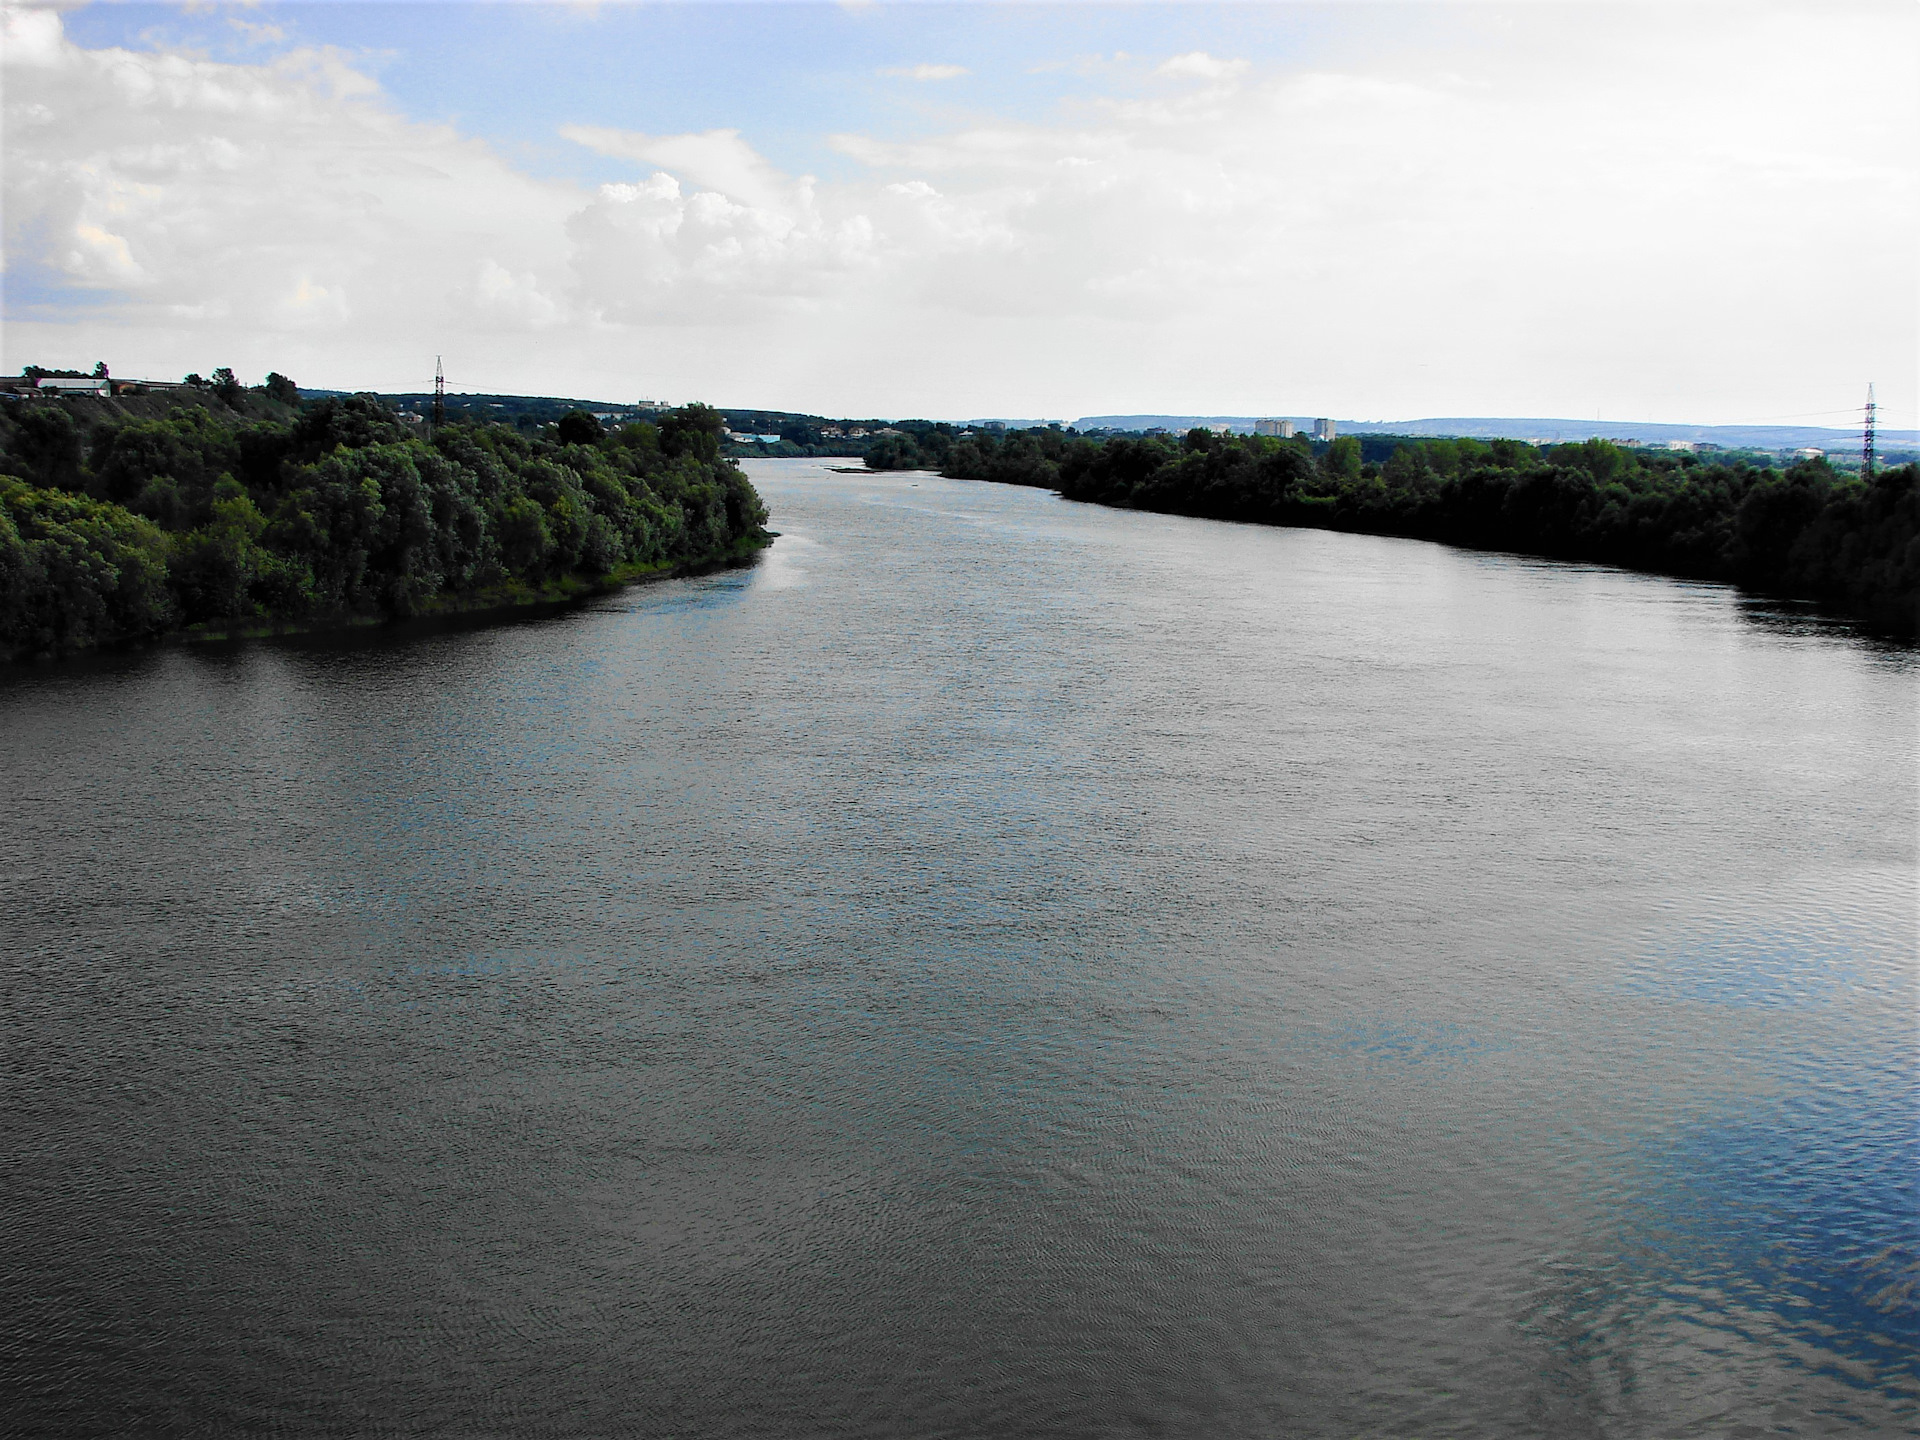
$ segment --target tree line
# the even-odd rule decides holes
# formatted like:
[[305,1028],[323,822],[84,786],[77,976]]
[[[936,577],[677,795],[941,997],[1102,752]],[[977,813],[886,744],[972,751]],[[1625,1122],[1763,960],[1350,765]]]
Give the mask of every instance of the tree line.
[[[1051,429],[952,437],[935,467],[946,476],[1046,487],[1073,501],[1234,521],[1393,535],[1733,583],[1765,594],[1823,602],[1879,630],[1908,636],[1920,631],[1920,481],[1912,464],[1879,471],[1870,481],[1837,473],[1821,458],[1779,469],[1689,455],[1640,452],[1599,439],[1540,448],[1521,441],[1401,439],[1382,463],[1366,463],[1353,436],[1317,446],[1306,439],[1223,435],[1196,429],[1181,437],[1120,437],[1097,441]],[[888,469],[896,455],[869,455],[869,465]]]
[[[0,654],[54,653],[197,628],[212,631],[330,623],[523,600],[659,569],[721,560],[764,543],[767,509],[740,469],[719,454],[725,425],[716,411],[697,404],[607,434],[590,413],[573,412],[538,434],[499,424],[450,424],[426,440],[372,396],[302,402],[283,419],[258,419],[222,405],[178,404],[157,417],[88,419],[66,402],[15,404],[0,412]],[[299,398],[292,383],[277,375],[274,396]]]

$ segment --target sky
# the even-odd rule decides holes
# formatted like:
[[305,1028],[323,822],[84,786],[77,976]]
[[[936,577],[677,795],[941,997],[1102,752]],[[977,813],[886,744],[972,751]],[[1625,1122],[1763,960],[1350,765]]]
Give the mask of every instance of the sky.
[[1920,10],[1910,4],[1054,4],[96,4],[0,5],[5,272],[0,360],[168,379],[226,364],[252,383],[275,369],[312,388],[421,390],[442,355],[451,389],[906,417],[1270,414],[1369,420],[1485,415],[1846,426],[1874,381],[1888,426],[1915,427],[1919,353]]

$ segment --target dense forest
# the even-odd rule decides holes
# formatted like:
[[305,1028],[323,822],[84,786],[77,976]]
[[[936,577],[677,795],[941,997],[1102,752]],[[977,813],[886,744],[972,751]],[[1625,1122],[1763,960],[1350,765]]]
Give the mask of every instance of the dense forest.
[[[1184,437],[1084,439],[1053,429],[939,438],[937,467],[946,476],[1047,487],[1070,499],[1128,508],[1237,521],[1395,535],[1740,584],[1761,593],[1822,602],[1883,631],[1912,636],[1920,626],[1920,481],[1912,464],[1879,471],[1870,481],[1838,474],[1820,459],[1779,470],[1676,453],[1634,451],[1603,440],[1541,448],[1519,441],[1401,440],[1382,463],[1364,463],[1360,442],[1347,436],[1318,447],[1306,440],[1191,432]],[[909,456],[869,453],[873,468],[890,468]]]
[[535,433],[503,424],[446,424],[430,439],[370,395],[301,402],[293,385],[277,386],[129,402],[36,399],[0,406],[0,655],[55,653],[176,632],[234,633],[522,603],[748,553],[766,541],[766,508],[742,472],[719,453],[725,424],[717,412],[697,404],[608,434],[590,413],[575,412]]

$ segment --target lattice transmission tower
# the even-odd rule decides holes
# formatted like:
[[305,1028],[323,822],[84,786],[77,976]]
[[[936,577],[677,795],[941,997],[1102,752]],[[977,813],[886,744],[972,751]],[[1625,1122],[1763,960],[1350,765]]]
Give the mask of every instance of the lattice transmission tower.
[[432,427],[437,431],[445,423],[445,379],[441,356],[436,356],[436,369],[433,401],[432,406]]
[[1869,482],[1873,479],[1875,461],[1877,409],[1873,383],[1869,382],[1865,409],[1862,458],[1862,478]]

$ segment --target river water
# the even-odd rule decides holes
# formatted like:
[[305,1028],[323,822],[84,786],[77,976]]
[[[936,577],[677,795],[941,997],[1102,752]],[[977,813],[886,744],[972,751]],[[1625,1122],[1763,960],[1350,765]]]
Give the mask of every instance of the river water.
[[1920,1219],[1916,1212],[1916,655],[1712,587],[1398,541],[1112,512],[1021,489],[772,461],[752,468],[784,537],[752,567],[627,591],[563,614],[492,626],[135,654],[22,669],[0,680],[0,1101],[0,1426],[17,1432],[717,1436],[1641,1436],[1900,1432],[1920,1410]]

